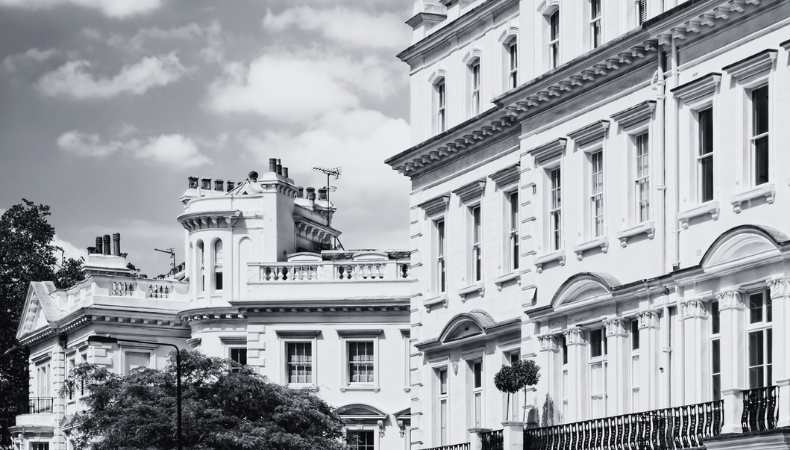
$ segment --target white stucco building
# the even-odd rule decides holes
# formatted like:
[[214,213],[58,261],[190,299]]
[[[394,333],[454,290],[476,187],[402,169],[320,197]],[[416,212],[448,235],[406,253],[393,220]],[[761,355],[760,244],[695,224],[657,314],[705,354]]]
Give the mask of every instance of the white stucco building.
[[[508,449],[686,448],[703,444],[709,448],[788,448],[782,427],[790,425],[790,368],[786,334],[790,326],[790,274],[788,270],[790,185],[784,169],[790,162],[783,147],[790,134],[782,119],[790,112],[790,2],[774,0],[477,0],[423,0],[415,2],[412,45],[398,55],[410,67],[412,146],[386,162],[411,179],[411,228],[414,274],[419,280],[419,293],[411,302],[411,448],[498,448],[500,438]],[[534,359],[541,367],[541,380],[523,403],[506,415],[505,396],[494,388],[493,374],[515,358]],[[529,429],[521,433],[523,412]]]
[[[120,235],[100,237],[89,251],[86,280],[67,290],[58,290],[48,281],[31,283],[17,337],[30,351],[30,413],[18,416],[12,434],[19,450],[71,449],[63,421],[81,407],[80,394],[65,399],[58,394],[69,369],[84,361],[101,364],[120,374],[137,367],[164,368],[171,350],[165,343],[198,350],[210,356],[227,357],[251,367],[271,381],[297,389],[311,390],[338,409],[355,449],[406,449],[410,417],[408,375],[409,303],[415,281],[410,272],[408,250],[336,250],[334,243],[340,232],[330,225],[336,208],[328,202],[325,189],[299,188],[277,160],[271,160],[269,170],[260,175],[252,171],[244,182],[192,178],[180,199],[185,208],[177,220],[184,228],[185,263],[174,277],[153,280],[138,277],[126,267],[128,258],[120,250]],[[95,334],[119,339],[118,344],[98,344],[87,339]],[[146,345],[122,339],[152,342]]]

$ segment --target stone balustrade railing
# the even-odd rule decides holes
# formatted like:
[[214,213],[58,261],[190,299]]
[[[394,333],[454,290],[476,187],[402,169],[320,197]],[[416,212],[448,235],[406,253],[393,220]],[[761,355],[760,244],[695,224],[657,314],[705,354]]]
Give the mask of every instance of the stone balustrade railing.
[[248,279],[252,282],[275,283],[298,282],[355,281],[374,281],[379,280],[392,281],[409,279],[409,261],[387,261],[334,261],[300,262],[258,263],[249,263],[248,268]]
[[172,282],[141,279],[131,279],[127,280],[115,280],[108,283],[109,296],[119,296],[136,297],[160,299],[166,299],[171,297],[175,292],[175,287]]

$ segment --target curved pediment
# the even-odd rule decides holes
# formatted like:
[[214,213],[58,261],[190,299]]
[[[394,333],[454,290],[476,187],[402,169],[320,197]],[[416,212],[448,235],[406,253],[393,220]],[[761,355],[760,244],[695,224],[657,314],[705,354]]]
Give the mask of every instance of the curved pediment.
[[591,300],[611,297],[611,293],[614,287],[618,285],[617,281],[611,277],[602,274],[588,273],[578,273],[569,278],[562,284],[553,297],[551,303],[553,307]]
[[722,269],[735,265],[745,264],[755,257],[762,259],[780,254],[780,242],[786,241],[787,237],[778,232],[762,227],[750,225],[744,225],[730,229],[718,237],[708,249],[700,262],[700,266],[707,271]]
[[485,334],[487,328],[493,327],[496,323],[488,313],[477,310],[459,314],[453,317],[444,328],[439,336],[439,342],[444,343],[466,338]]
[[346,419],[360,419],[381,420],[386,418],[387,414],[372,406],[365,404],[350,404],[338,408],[337,412],[340,417]]

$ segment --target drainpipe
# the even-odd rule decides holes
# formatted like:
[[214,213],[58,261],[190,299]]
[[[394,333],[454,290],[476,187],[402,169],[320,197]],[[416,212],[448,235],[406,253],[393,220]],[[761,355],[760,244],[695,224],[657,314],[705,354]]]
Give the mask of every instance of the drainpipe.
[[667,261],[667,205],[668,200],[666,186],[667,179],[666,168],[667,149],[666,148],[666,117],[667,113],[666,102],[666,88],[664,78],[664,69],[662,66],[662,60],[661,51],[659,51],[657,59],[657,69],[658,79],[655,88],[657,92],[656,103],[657,133],[655,133],[658,139],[657,145],[660,154],[659,165],[659,182],[656,188],[660,196],[658,216],[657,224],[660,228],[661,256],[661,272],[665,272],[668,266]]
[[[681,230],[678,223],[679,209],[679,168],[680,164],[679,137],[679,123],[678,104],[677,100],[673,97],[672,102],[672,119],[673,123],[672,138],[672,149],[674,153],[674,173],[672,179],[674,194],[674,210],[672,226],[675,231],[675,249],[673,261],[673,269],[680,269],[680,234]],[[677,43],[673,35],[671,42],[671,63],[672,70],[671,85],[671,89],[679,86],[679,71]]]

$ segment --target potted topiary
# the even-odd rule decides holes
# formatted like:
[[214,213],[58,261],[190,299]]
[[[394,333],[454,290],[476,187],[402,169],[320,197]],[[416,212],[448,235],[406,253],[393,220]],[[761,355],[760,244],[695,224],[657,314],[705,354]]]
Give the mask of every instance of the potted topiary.
[[[524,393],[524,403],[526,406],[526,388],[537,384],[540,376],[539,371],[539,367],[533,360],[517,360],[511,365],[502,367],[496,374],[494,379],[495,385],[499,391],[507,393],[507,398],[506,421],[510,411],[510,395],[516,393],[522,389]],[[522,422],[526,422],[526,408],[524,408],[524,416]]]

